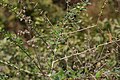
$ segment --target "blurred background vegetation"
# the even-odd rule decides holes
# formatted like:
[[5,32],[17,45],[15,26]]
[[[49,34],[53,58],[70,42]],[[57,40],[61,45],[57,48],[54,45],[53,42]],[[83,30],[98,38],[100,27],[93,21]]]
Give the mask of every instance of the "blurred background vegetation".
[[0,80],[120,80],[120,68],[119,64],[120,58],[120,0],[1,0],[0,3]]

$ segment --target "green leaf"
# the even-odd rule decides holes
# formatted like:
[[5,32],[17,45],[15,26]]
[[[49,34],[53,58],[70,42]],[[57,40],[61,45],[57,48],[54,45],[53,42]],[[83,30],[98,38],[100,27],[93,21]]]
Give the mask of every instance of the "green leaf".
[[96,78],[100,78],[102,73],[100,72],[102,71],[98,71],[95,76]]

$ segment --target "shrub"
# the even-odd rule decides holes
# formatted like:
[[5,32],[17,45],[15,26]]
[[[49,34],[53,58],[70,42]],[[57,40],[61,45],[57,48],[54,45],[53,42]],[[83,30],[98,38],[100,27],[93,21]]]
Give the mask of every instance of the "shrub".
[[86,6],[90,5],[89,1],[78,3],[72,6],[68,6],[66,11],[64,11],[59,7],[53,4],[51,0],[42,1],[40,0],[33,1],[31,2],[27,0],[25,1],[21,0],[20,2],[14,1],[13,2],[6,0],[1,0],[0,3],[2,13],[0,15],[0,72],[0,79],[5,80],[9,80],[13,79],[18,80],[56,80],[88,80],[86,79],[95,80],[99,79],[101,80],[105,79],[112,80],[119,79],[120,75],[119,69],[120,54],[120,19],[109,19],[105,18],[104,20],[100,21],[100,19],[108,1],[106,0],[102,6],[96,24],[93,20],[86,12]]

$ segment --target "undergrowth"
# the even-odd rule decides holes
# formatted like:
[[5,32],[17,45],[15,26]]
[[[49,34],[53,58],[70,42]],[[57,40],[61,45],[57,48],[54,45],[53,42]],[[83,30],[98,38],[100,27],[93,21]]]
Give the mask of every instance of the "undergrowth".
[[[87,6],[91,5],[90,1],[85,1],[76,4],[72,6],[69,5],[69,0],[67,3],[67,10],[65,11],[55,5],[49,5],[52,4],[49,0],[46,4],[40,0],[33,1],[25,0],[27,1],[21,0],[16,1],[10,0],[12,1],[6,0],[0,0],[0,12],[1,10],[0,19],[0,80],[120,80],[120,68],[119,64],[120,58],[120,19],[112,19],[114,18],[109,19],[105,18],[104,20],[100,20],[106,6],[109,2],[109,0],[104,0],[104,4],[101,6],[101,10],[99,11],[99,15],[96,22],[94,22],[92,17],[87,14]],[[6,16],[3,15],[8,15]]]

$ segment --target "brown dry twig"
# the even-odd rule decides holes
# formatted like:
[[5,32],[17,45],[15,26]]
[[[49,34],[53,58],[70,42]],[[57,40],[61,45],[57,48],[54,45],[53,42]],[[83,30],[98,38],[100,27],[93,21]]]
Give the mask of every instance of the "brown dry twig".
[[55,63],[62,60],[67,59],[73,56],[79,55],[87,52],[93,50],[97,49],[97,48],[102,46],[107,45],[118,42],[120,41],[120,38],[119,40],[111,41],[113,42],[108,42],[104,43],[92,48],[90,48],[79,53],[74,54],[67,56],[64,57],[56,60],[52,62],[52,68],[53,68]]

